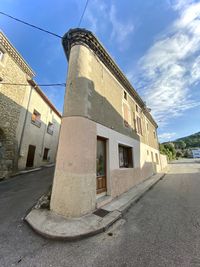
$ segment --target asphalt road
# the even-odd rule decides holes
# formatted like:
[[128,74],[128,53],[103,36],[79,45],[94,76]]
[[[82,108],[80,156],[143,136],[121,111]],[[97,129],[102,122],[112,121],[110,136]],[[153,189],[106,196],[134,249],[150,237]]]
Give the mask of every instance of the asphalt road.
[[75,266],[124,266],[150,266],[154,267],[161,266],[168,266],[195,267],[200,266],[200,164],[192,160],[184,160],[171,165],[171,171],[158,183],[139,200],[126,214],[123,219],[117,222],[108,232],[76,242],[65,242],[49,240],[45,239],[34,233],[22,219],[26,212],[33,204],[37,199],[48,187],[51,182],[53,174],[53,169],[46,169],[33,173],[20,176],[0,184],[0,266],[23,266],[27,267],[32,266],[50,267]]

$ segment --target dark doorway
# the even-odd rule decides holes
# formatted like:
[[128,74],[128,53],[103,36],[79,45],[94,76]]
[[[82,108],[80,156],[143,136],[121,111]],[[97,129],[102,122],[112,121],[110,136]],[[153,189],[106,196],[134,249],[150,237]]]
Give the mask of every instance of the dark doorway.
[[44,151],[43,157],[43,161],[48,160],[49,149],[47,148],[45,148]]
[[36,146],[30,145],[29,146],[27,158],[26,167],[33,167],[34,161],[35,152]]

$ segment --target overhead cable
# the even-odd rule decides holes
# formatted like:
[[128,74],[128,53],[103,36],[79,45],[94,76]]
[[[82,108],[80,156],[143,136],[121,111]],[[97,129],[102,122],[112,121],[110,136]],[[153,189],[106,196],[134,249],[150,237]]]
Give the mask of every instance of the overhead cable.
[[89,0],[86,0],[86,3],[81,16],[78,24],[78,29],[80,27],[82,20],[84,16],[85,12],[86,11]]
[[[47,87],[60,86],[64,86],[62,87],[66,86],[66,83],[54,83],[50,84],[38,84],[35,86],[42,86],[40,87],[44,86]],[[5,85],[20,86],[29,86],[29,84],[21,83],[14,83],[4,82],[0,82],[0,85]]]
[[31,27],[44,32],[48,34],[52,35],[58,38],[61,38],[62,40],[62,36],[59,35],[50,31],[44,29],[40,27],[34,25],[22,20],[12,16],[8,14],[1,11],[0,10],[0,14],[1,14],[14,20],[24,24]]

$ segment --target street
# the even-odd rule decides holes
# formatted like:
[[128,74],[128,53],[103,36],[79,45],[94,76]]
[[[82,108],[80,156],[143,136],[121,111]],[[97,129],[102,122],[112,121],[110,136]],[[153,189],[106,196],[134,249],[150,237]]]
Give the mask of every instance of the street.
[[74,242],[57,241],[45,239],[33,232],[30,228],[22,219],[37,199],[48,189],[53,177],[53,168],[45,168],[39,171],[22,175],[0,183],[0,266],[22,266],[27,267],[32,266],[53,267],[76,266],[134,266],[138,267],[143,266],[149,266],[153,267],[162,266],[167,266],[196,267],[200,265],[200,162],[192,159],[175,161],[170,166],[170,172],[150,190],[134,205],[132,206],[122,219],[115,224],[106,232],[89,238]]

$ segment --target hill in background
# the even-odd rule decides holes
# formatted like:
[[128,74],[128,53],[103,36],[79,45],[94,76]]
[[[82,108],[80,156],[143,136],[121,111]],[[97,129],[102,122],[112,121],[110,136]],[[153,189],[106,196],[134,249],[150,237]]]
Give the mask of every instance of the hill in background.
[[171,160],[181,157],[192,157],[192,149],[195,148],[200,148],[200,132],[194,134],[184,137],[183,137],[171,142],[165,142],[159,145],[160,152],[163,154],[167,155],[168,159]]
[[175,144],[182,141],[186,144],[186,148],[193,148],[200,147],[200,132],[197,132],[197,133],[184,137],[178,139],[173,142]]

